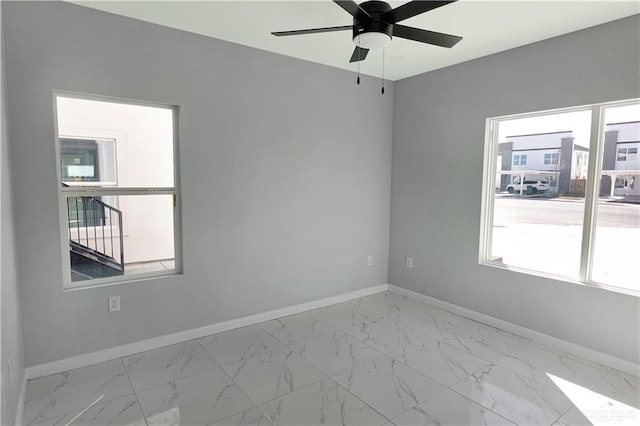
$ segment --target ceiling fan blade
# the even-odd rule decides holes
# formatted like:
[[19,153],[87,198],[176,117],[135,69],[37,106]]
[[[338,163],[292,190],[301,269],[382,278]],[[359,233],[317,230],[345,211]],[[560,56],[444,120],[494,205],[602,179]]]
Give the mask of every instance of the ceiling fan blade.
[[460,41],[463,37],[425,30],[396,24],[393,27],[393,36],[396,37],[408,39],[420,42],[434,45],[448,48],[452,47]]
[[336,31],[351,30],[352,28],[351,24],[346,26],[340,26],[320,28],[309,29],[286,31],[274,32],[270,33],[275,36],[284,36],[299,35],[317,33],[334,32]]
[[357,46],[356,46],[349,62],[351,63],[365,60],[369,51],[369,49],[364,49]]
[[363,15],[369,17],[371,17],[369,13],[360,7],[355,1],[351,0],[334,0],[334,2],[354,17],[356,17],[356,14]]
[[389,11],[385,13],[381,16],[382,20],[389,23],[395,23],[429,11],[457,1],[458,0],[446,1],[419,1],[412,1]]

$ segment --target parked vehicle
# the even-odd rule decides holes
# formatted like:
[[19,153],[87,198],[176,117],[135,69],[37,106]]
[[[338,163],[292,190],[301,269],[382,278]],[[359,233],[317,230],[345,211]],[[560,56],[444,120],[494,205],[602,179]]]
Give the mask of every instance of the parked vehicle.
[[[525,193],[532,193],[534,194],[539,193],[543,193],[549,191],[550,187],[548,181],[542,180],[523,180],[522,191]],[[521,186],[519,180],[517,180],[507,186],[507,191],[511,194],[515,193],[520,192]],[[529,190],[529,186],[531,189]]]

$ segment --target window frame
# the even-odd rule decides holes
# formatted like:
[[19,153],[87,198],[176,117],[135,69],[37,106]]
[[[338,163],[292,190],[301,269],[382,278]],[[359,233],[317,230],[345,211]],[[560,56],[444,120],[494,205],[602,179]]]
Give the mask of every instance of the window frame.
[[555,152],[556,153],[545,153],[543,159],[543,165],[557,165],[559,162],[559,153]]
[[617,156],[616,161],[627,161],[627,148],[618,148]]
[[[637,105],[640,98],[634,98],[618,101],[606,102],[580,106],[492,117],[486,119],[483,167],[481,214],[478,264],[576,284],[599,288],[640,297],[640,292],[628,288],[597,282],[592,279],[599,195],[604,147],[605,111],[609,108]],[[495,188],[498,147],[498,124],[502,121],[584,111],[591,111],[591,122],[587,176],[580,259],[580,271],[577,279],[565,276],[504,264],[498,259],[491,259],[493,233]]]
[[526,166],[527,164],[527,154],[515,154],[513,156],[513,160],[512,160],[514,167],[515,165],[522,166]]
[[[63,292],[96,288],[107,286],[123,284],[157,278],[168,277],[182,274],[182,253],[181,210],[179,160],[179,132],[178,128],[179,114],[179,106],[150,102],[65,91],[53,90],[53,103],[54,137],[58,202],[60,245],[62,257],[62,274]],[[61,164],[61,144],[60,139],[69,139],[64,135],[59,135],[57,97],[149,107],[170,110],[172,114],[173,142],[173,187],[132,187],[128,188],[100,187],[92,185],[63,187]],[[175,265],[173,269],[167,269],[159,271],[143,272],[104,278],[95,278],[88,280],[73,282],[71,276],[67,213],[67,198],[74,197],[128,196],[133,195],[172,195],[174,208],[173,215],[174,253]],[[95,139],[105,139],[99,134]]]

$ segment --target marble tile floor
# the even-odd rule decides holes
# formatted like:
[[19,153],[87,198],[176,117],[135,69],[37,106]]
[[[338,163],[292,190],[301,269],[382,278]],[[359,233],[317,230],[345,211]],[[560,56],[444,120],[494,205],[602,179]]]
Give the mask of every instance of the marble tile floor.
[[543,425],[640,424],[639,378],[545,346],[389,291],[358,299],[86,367],[28,381],[25,398],[24,415],[25,425],[194,425]]

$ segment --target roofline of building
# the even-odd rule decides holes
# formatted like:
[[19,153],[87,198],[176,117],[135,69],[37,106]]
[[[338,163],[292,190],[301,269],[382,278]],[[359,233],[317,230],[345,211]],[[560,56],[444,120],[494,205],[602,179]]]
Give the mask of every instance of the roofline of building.
[[621,122],[611,123],[607,123],[606,126],[618,125],[627,124],[636,124],[636,123],[640,124],[640,121],[628,121],[626,122]]
[[516,135],[506,136],[505,138],[527,137],[532,136],[540,136],[556,134],[567,133],[572,133],[572,130],[564,130],[566,131],[561,131],[549,132],[530,134]]

